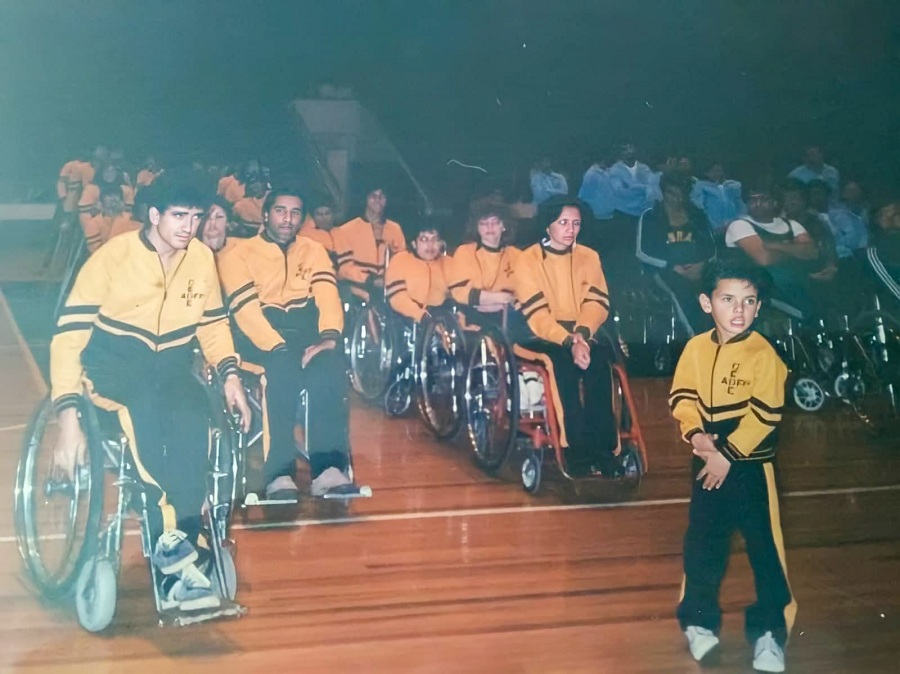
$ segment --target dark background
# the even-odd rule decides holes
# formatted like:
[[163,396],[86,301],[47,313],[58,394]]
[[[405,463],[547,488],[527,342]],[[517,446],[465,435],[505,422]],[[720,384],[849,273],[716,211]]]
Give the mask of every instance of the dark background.
[[204,2],[149,1],[137,2],[3,0],[0,6],[0,180],[52,183],[61,163],[99,142],[123,146],[132,160],[153,151],[165,165],[197,158],[214,162],[260,155],[275,167],[288,165],[295,150],[285,105],[325,81],[348,86],[379,116],[401,151],[425,180],[440,176],[450,158],[498,171],[522,170],[538,153],[553,152],[574,172],[615,143],[630,138],[653,157],[685,152],[698,161],[720,156],[744,179],[769,168],[779,172],[794,166],[803,143],[818,142],[846,177],[857,176],[883,192],[898,184],[900,137],[900,3],[888,0],[757,0],[753,2],[685,0],[631,2],[532,0],[402,2],[398,0],[258,2],[224,0]]

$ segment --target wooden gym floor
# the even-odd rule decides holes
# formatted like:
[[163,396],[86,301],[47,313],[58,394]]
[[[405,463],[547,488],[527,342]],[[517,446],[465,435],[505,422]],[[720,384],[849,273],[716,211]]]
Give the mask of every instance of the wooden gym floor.
[[[552,480],[537,498],[526,495],[516,482],[490,479],[474,468],[461,441],[454,446],[434,443],[415,417],[387,421],[379,411],[354,404],[352,422],[357,473],[376,493],[345,508],[324,502],[304,503],[295,511],[236,519],[233,533],[238,545],[239,599],[250,611],[243,619],[178,629],[157,628],[148,577],[133,524],[126,539],[117,614],[109,631],[91,636],[78,627],[72,607],[46,605],[31,591],[17,555],[12,519],[12,485],[25,422],[46,389],[0,297],[0,591],[5,617],[0,624],[0,671],[181,672],[696,672],[673,615],[681,579],[681,541],[686,523],[690,454],[677,438],[666,407],[667,380],[633,380],[652,468],[638,492],[626,499],[595,484],[576,489]],[[788,652],[788,672],[895,672],[900,656],[900,444],[895,437],[877,443],[865,436],[844,409],[834,406],[810,417],[791,411],[786,418],[779,462],[782,510],[791,582],[799,603],[798,620]],[[742,610],[753,595],[752,577],[738,541],[722,595],[725,618],[721,672],[751,672],[749,648],[742,639]]]

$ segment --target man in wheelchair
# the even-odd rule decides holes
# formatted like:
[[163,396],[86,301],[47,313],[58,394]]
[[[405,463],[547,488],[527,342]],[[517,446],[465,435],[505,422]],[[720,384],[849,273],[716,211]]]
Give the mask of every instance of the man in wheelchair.
[[207,493],[209,437],[209,402],[207,394],[192,372],[195,339],[208,363],[214,364],[223,382],[227,407],[241,415],[244,427],[249,429],[250,413],[237,372],[238,364],[221,295],[212,252],[194,237],[209,200],[201,190],[190,184],[161,179],[146,189],[149,208],[144,228],[113,238],[90,257],[79,273],[60,316],[51,347],[51,386],[61,432],[54,453],[55,470],[71,478],[85,460],[86,441],[77,410],[85,388],[99,406],[116,411],[132,448],[133,459],[148,496],[147,524],[155,547],[150,560],[160,572],[162,608],[194,609],[217,606],[219,602],[209,578],[207,558],[196,545],[201,528],[201,512]]
[[268,435],[264,437],[266,499],[296,501],[299,492],[294,480],[297,455],[294,432],[300,390],[307,389],[308,417],[317,421],[305,430],[308,449],[313,496],[345,493],[354,488],[350,478],[349,413],[345,367],[342,351],[336,347],[341,338],[344,317],[333,267],[325,247],[309,238],[297,236],[305,215],[303,196],[291,189],[277,189],[270,192],[263,205],[263,232],[243,243],[220,262],[219,272],[236,329],[235,341],[243,358],[264,368],[264,413],[267,418]]
[[617,457],[618,435],[612,407],[611,356],[596,338],[597,331],[609,316],[609,299],[606,282],[598,254],[593,250],[576,244],[584,214],[590,214],[589,207],[577,199],[562,195],[548,200],[539,208],[538,219],[546,229],[547,238],[523,251],[517,263],[514,276],[516,297],[535,338],[519,341],[522,354],[539,362],[550,372],[554,390],[548,392],[560,421],[560,445],[564,447],[568,472],[574,476],[584,476],[598,471],[607,476],[615,476],[621,471]]

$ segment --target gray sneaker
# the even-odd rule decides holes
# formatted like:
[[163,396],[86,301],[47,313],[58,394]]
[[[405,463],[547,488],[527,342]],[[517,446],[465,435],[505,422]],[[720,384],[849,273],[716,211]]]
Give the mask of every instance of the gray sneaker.
[[684,632],[687,639],[690,651],[695,660],[699,662],[708,656],[719,644],[719,639],[711,630],[697,626],[688,626]]
[[160,594],[161,605],[164,610],[176,608],[185,611],[213,608],[220,606],[221,602],[212,585],[210,578],[203,574],[195,564],[191,563],[183,568],[176,576],[168,576],[163,579]]
[[267,485],[266,490],[266,500],[291,501],[297,501],[299,491],[293,479],[289,476],[279,476]]
[[754,670],[762,672],[780,673],[785,671],[785,658],[783,650],[778,644],[774,638],[772,632],[766,632],[755,642],[753,665]]
[[176,529],[165,531],[158,539],[151,557],[152,563],[165,575],[175,574],[198,559],[198,554],[192,543],[188,540],[185,533]]
[[333,489],[337,489],[352,484],[351,480],[341,471],[334,467],[330,467],[324,471],[311,482],[311,492],[313,496],[323,496]]

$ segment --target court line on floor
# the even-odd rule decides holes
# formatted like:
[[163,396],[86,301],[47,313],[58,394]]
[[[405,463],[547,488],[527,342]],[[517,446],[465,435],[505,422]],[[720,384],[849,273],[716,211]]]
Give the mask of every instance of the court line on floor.
[[15,338],[23,354],[24,359],[33,381],[37,387],[39,393],[42,397],[48,393],[48,387],[29,347],[17,324],[3,292],[0,289],[0,308],[6,315],[11,326]]
[[0,427],[0,432],[8,431],[21,430],[25,429],[27,425],[26,423],[19,424],[8,426]]
[[[654,507],[689,504],[690,497],[626,502],[512,507],[447,510],[399,513],[388,513],[328,519],[299,519],[283,522],[257,523],[244,524],[236,523],[231,526],[231,530],[263,530],[296,528],[311,526],[386,522],[468,517],[556,512],[602,510]],[[809,498],[821,496],[833,496],[896,492],[900,491],[900,484],[871,487],[843,488],[795,491],[781,494],[781,498]],[[0,544],[17,542],[15,536],[0,537]],[[41,537],[45,540],[63,539],[62,534]],[[138,535],[140,530],[127,530],[124,535]]]

